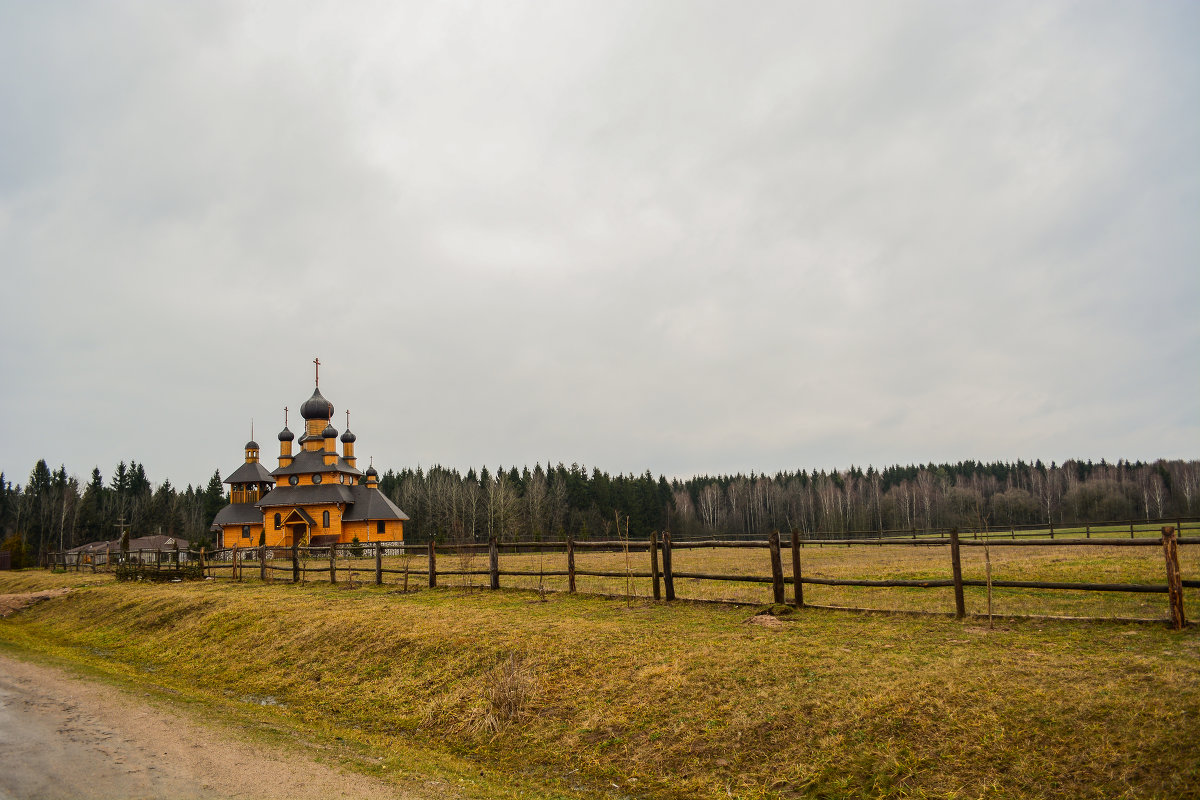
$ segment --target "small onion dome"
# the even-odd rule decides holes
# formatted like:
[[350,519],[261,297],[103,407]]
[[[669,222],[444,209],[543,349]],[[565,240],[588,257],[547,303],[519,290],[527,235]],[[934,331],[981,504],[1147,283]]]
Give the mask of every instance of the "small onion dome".
[[354,443],[356,440],[356,436],[348,429],[340,436],[340,441],[344,443]]
[[370,466],[366,472],[365,475],[369,478],[373,477],[376,478],[378,477],[378,473],[373,466]]
[[282,442],[285,441],[293,441],[295,437],[293,433],[286,427],[278,434],[278,440]]
[[336,438],[338,433],[332,424],[328,424],[322,433],[322,438],[328,439],[331,438]]
[[246,442],[245,449],[249,450],[254,448],[255,450],[260,449],[258,444],[253,440]]
[[318,388],[315,388],[312,396],[302,404],[300,411],[302,417],[306,420],[310,420],[323,419],[327,420],[331,419],[334,409],[331,403],[323,397]]

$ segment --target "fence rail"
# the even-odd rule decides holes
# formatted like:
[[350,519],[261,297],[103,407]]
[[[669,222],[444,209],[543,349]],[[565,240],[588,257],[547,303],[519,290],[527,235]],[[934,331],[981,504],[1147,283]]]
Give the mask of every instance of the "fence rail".
[[[1182,580],[1177,546],[1200,544],[1200,537],[1180,537],[1174,525],[1161,527],[1156,538],[1091,537],[1088,530],[1083,538],[1025,539],[963,538],[956,529],[949,529],[946,538],[925,536],[882,540],[854,539],[811,539],[795,533],[782,539],[778,531],[761,540],[690,540],[673,542],[670,533],[653,534],[646,540],[608,540],[500,543],[496,541],[450,545],[385,542],[280,548],[235,548],[212,551],[141,551],[107,554],[105,559],[92,559],[88,565],[93,572],[103,565],[138,565],[126,572],[140,578],[161,579],[162,574],[190,577],[245,579],[248,568],[264,581],[274,580],[276,573],[290,573],[291,582],[300,582],[315,574],[326,574],[330,583],[372,577],[376,585],[383,585],[386,576],[400,576],[407,592],[411,578],[425,579],[429,587],[437,587],[439,576],[488,576],[490,589],[500,589],[502,578],[567,577],[568,592],[577,592],[577,576],[651,580],[654,599],[675,600],[675,579],[771,585],[773,602],[804,607],[803,585],[931,589],[954,587],[956,617],[965,617],[964,587],[988,589],[1001,588],[1065,591],[1168,594],[1171,626],[1185,626],[1182,588],[1200,588],[1200,580]],[[1168,580],[1163,584],[1001,580],[985,580],[962,578],[961,547],[1044,547],[1162,547]],[[802,551],[807,547],[877,546],[947,547],[951,577],[916,579],[866,579],[805,576],[802,571]],[[768,549],[770,574],[724,574],[673,570],[672,552],[702,548]],[[567,569],[500,569],[500,552],[562,555],[565,550]],[[581,569],[576,566],[576,551],[625,552],[627,563],[625,570]],[[69,561],[66,553],[53,554],[53,567],[84,569],[84,560]],[[628,556],[649,553],[649,570],[630,566]],[[438,566],[438,554],[458,558],[453,567]],[[791,574],[785,576],[783,548],[790,549]],[[487,554],[487,568],[472,568],[474,558]],[[787,586],[793,587],[790,602],[785,598]],[[390,561],[403,558],[402,568]]]

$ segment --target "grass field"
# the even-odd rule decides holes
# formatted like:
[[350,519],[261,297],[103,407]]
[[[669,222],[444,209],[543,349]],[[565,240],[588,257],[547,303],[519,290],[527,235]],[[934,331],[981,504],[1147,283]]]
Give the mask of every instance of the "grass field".
[[[637,600],[455,588],[399,593],[394,588],[216,582],[156,585],[101,582],[0,620],[0,641],[5,647],[81,665],[120,682],[154,685],[210,713],[280,737],[338,749],[354,768],[384,776],[422,769],[487,797],[512,784],[511,796],[612,797],[1180,797],[1200,794],[1200,634],[1195,627],[1175,634],[1158,625],[1009,620],[991,629],[977,621],[803,610],[766,625],[748,624],[751,610],[723,605],[658,604]],[[92,583],[92,575],[0,574],[0,592],[74,582]],[[1139,568],[1121,562],[1119,574]]]
[[[1166,585],[1164,558],[1160,547],[1064,546],[1023,546],[961,547],[963,579],[984,581],[987,561],[990,557],[993,580]],[[801,552],[803,576],[811,578],[860,579],[947,579],[951,577],[949,546],[861,545],[804,546]],[[992,588],[993,614],[1158,619],[1167,617],[1167,596],[1161,594],[1035,589]],[[953,589],[846,587],[807,584],[803,590],[808,604],[896,611],[954,612]],[[770,564],[767,549],[704,548],[674,550],[674,571],[709,574],[770,576]],[[500,569],[533,574],[501,576],[502,587],[566,592],[567,577],[536,574],[567,570],[565,551],[540,554],[500,554]],[[676,578],[675,585],[678,598],[761,604],[771,602],[771,586],[767,584]],[[487,554],[464,552],[438,554],[439,584],[453,586],[487,586],[487,575],[453,575],[446,572],[487,570]],[[578,549],[575,556],[577,569],[610,572],[650,572],[648,553],[600,552]],[[652,582],[647,578],[577,576],[577,591],[584,593],[651,598]],[[339,560],[338,567],[343,582],[353,573],[358,581],[373,581],[374,559]],[[1200,546],[1186,544],[1179,549],[1184,579],[1200,578]],[[967,613],[987,614],[987,593],[984,587],[965,587]],[[314,558],[308,565],[326,572],[306,574],[306,581],[328,581],[327,560]],[[1185,605],[1200,611],[1200,589],[1185,589]],[[419,553],[407,559],[409,569],[424,570],[428,561]],[[384,559],[385,569],[401,569],[405,561],[396,556]],[[791,576],[790,551],[783,549],[784,575]],[[257,565],[249,564],[243,574],[248,580],[257,580]],[[426,585],[425,574],[413,574],[409,586]],[[384,581],[395,584],[403,580],[400,575],[387,574]]]

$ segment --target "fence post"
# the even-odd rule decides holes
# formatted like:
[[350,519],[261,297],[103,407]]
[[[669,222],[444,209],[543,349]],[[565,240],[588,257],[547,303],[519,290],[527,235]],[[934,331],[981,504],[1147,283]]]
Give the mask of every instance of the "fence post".
[[1055,535],[1054,528],[1052,520],[1049,523],[1049,535],[1050,539],[1054,539]]
[[331,585],[336,584],[336,564],[335,560],[336,556],[336,543],[331,543],[329,551],[329,561],[330,581]]
[[1178,554],[1176,533],[1174,527],[1163,527],[1161,532],[1166,566],[1169,603],[1170,611],[1170,626],[1172,630],[1181,630],[1186,624],[1183,602],[1182,582]]
[[382,585],[382,545],[377,543],[375,547],[375,585]]
[[1090,523],[1086,523],[1085,530],[1085,538],[1090,539]]
[[962,620],[965,616],[965,607],[961,569],[958,529],[955,527],[950,529],[950,542],[956,611],[956,618]]
[[293,533],[293,541],[291,557],[292,561],[293,583],[299,583],[300,579],[299,554],[298,553],[299,542],[297,537]]
[[649,546],[652,578],[653,596],[655,601],[661,600],[661,586],[658,555],[658,545],[657,532],[651,531],[649,537]]
[[775,529],[770,535],[768,541],[771,565],[773,593],[773,603],[782,605],[785,601],[784,582],[781,559],[779,532]]
[[576,593],[575,557],[574,550],[574,541],[573,536],[569,536],[567,540],[567,559],[568,581],[568,589],[569,593]]
[[436,561],[435,546],[432,539],[428,544],[428,584],[430,588],[436,588],[437,583],[436,570]]
[[258,555],[260,567],[260,579],[264,584],[266,581],[266,571],[267,573],[265,555],[266,549],[265,545],[258,547]]
[[675,600],[675,592],[673,580],[671,536],[669,531],[664,531],[663,536],[662,548],[663,562],[663,571],[665,591],[665,600],[670,601]]
[[1130,519],[1130,525],[1129,523],[1130,531],[1130,537],[1131,539],[1135,538],[1134,531],[1134,521]]
[[803,596],[801,564],[800,557],[799,538],[798,531],[794,530],[791,533],[791,541],[792,569],[794,585],[794,601],[797,608],[803,607],[804,603]]
[[497,538],[493,536],[489,538],[489,564],[490,586],[491,590],[496,590],[500,589],[499,580],[498,547]]
[[199,553],[199,561],[201,574],[203,577],[207,577],[207,573],[205,557],[205,548],[202,546]]

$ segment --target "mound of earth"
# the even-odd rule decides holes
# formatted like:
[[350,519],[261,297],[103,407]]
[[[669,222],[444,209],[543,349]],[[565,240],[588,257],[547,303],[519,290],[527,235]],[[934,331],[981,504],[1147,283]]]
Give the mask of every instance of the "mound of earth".
[[0,594],[0,618],[6,617],[19,610],[30,605],[67,594],[72,590],[67,587],[33,592],[7,594]]

